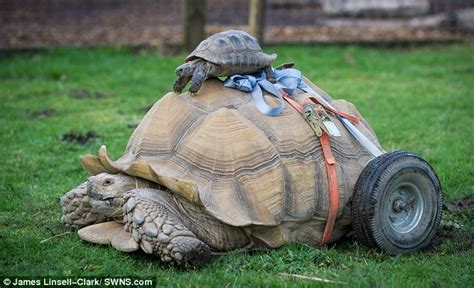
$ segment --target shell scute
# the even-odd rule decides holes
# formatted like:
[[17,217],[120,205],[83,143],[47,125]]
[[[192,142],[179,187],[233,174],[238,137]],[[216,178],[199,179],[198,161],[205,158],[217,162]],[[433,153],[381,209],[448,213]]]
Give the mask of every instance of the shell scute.
[[277,153],[273,146],[261,131],[257,129],[247,120],[241,117],[237,110],[223,107],[207,115],[200,124],[190,131],[186,137],[176,148],[176,155],[200,168],[201,170],[220,175],[231,174],[243,169],[253,169],[267,160],[277,158]]

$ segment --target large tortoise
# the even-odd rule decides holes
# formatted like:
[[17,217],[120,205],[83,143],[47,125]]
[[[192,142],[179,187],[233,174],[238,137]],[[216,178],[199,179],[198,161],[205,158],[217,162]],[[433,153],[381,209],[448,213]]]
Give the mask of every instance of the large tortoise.
[[[318,138],[296,110],[288,106],[279,117],[268,117],[256,109],[249,94],[224,87],[219,79],[208,79],[196,97],[192,97],[187,93],[181,94],[169,93],[156,103],[146,115],[132,135],[123,155],[116,161],[111,160],[103,146],[97,156],[88,155],[80,158],[84,167],[91,176],[88,181],[67,193],[60,199],[64,214],[61,222],[80,227],[79,234],[83,240],[101,244],[110,244],[119,250],[129,252],[141,249],[147,253],[160,256],[163,261],[195,266],[207,262],[213,251],[225,251],[241,248],[275,248],[290,242],[300,242],[316,245],[321,241],[328,214],[328,183],[323,154]],[[358,177],[373,157],[359,145],[334,116],[330,116],[342,135],[330,139],[336,163],[339,187],[339,204],[336,223],[329,242],[337,240],[351,230],[351,209],[350,202]],[[326,99],[340,110],[360,117],[361,121],[356,126],[371,142],[380,147],[372,130],[353,105],[343,100],[332,101],[326,94]],[[309,83],[318,93],[325,94],[315,86]],[[268,102],[275,101],[270,96],[264,96]],[[363,214],[359,217],[360,221],[367,221]],[[425,237],[419,247],[427,245]],[[378,171],[373,165],[368,171]],[[422,224],[431,227],[438,224]],[[372,181],[374,177],[365,175]],[[368,235],[366,243],[371,243]],[[306,96],[302,93],[297,99]]]
[[230,76],[236,74],[246,74],[253,73],[263,68],[269,81],[274,82],[274,79],[270,63],[277,58],[277,54],[268,55],[263,52],[256,38],[243,31],[235,30],[230,30],[222,32],[213,34],[208,38],[201,42],[185,59],[185,63],[176,68],[176,73],[178,78],[175,82],[173,88],[174,92],[181,92],[189,81],[192,81],[189,90],[192,93],[197,93],[206,77],[213,77]]

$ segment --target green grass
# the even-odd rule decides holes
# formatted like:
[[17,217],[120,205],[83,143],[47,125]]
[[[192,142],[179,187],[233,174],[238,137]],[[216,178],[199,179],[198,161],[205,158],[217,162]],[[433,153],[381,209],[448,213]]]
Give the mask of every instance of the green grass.
[[[126,49],[72,49],[66,48],[0,59],[0,132],[1,136],[0,195],[0,275],[129,275],[141,275],[156,279],[161,286],[266,286],[305,286],[324,285],[316,282],[285,277],[280,272],[320,277],[350,283],[349,287],[470,287],[474,284],[472,238],[467,240],[468,249],[461,249],[457,240],[448,240],[436,250],[416,255],[391,257],[377,251],[369,250],[352,240],[316,249],[302,244],[287,245],[275,251],[249,253],[235,252],[216,257],[210,265],[199,270],[187,271],[162,264],[159,259],[141,253],[125,254],[110,248],[81,242],[76,234],[71,233],[39,243],[44,239],[67,231],[59,223],[61,212],[57,201],[61,195],[87,178],[78,160],[80,154],[95,153],[103,143],[116,159],[123,150],[133,129],[128,127],[139,122],[145,113],[143,109],[156,101],[170,89],[175,78],[174,69],[185,56],[167,57],[148,51],[136,53]],[[335,98],[344,98],[354,103],[371,124],[386,150],[402,149],[417,153],[430,162],[438,173],[447,201],[474,194],[473,142],[474,128],[474,50],[471,43],[391,49],[350,46],[273,46],[265,50],[280,54],[276,64],[293,61],[304,74]],[[69,132],[83,133],[94,130],[100,137],[83,145],[61,141],[62,135]],[[471,214],[449,215],[464,225],[458,233],[472,233],[474,226]],[[78,99],[70,96],[75,88],[104,93],[107,97]],[[50,117],[43,115],[45,109],[55,109]]]

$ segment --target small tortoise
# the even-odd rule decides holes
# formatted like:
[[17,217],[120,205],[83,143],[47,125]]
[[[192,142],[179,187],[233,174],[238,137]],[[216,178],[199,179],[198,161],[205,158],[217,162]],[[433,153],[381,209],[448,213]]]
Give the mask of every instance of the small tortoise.
[[[80,158],[84,167],[91,176],[88,181],[65,194],[61,199],[63,214],[62,222],[82,228],[77,232],[82,239],[93,243],[108,244],[121,251],[129,252],[141,249],[146,253],[159,256],[163,261],[184,265],[199,265],[208,262],[212,253],[247,248],[276,248],[286,243],[297,242],[315,245],[321,242],[328,215],[328,180],[322,148],[314,132],[297,111],[290,106],[278,117],[268,117],[257,110],[250,94],[224,87],[221,81],[215,78],[205,81],[198,96],[167,94],[151,108],[132,135],[122,156],[116,161],[111,160],[103,146],[97,156],[88,155]],[[328,115],[342,135],[330,139],[337,172],[339,195],[339,203],[334,229],[329,242],[337,240],[350,231],[353,219],[357,220],[356,235],[362,235],[368,245],[376,243],[389,231],[395,250],[415,251],[426,246],[436,229],[441,209],[437,200],[429,193],[436,178],[418,177],[432,173],[425,164],[410,156],[408,170],[404,165],[404,153],[385,154],[379,159],[371,160],[371,156],[349,133],[333,115]],[[343,100],[332,100],[325,96],[337,109],[360,117],[361,121],[354,125],[375,145],[379,145],[374,133],[353,105]],[[389,196],[388,201],[356,199],[353,207],[350,199],[359,189],[375,199],[372,191]],[[379,211],[378,202],[382,205],[383,222],[390,222],[389,226],[380,225],[380,219],[373,219],[376,214],[365,211]],[[375,239],[361,234],[381,227],[381,231]],[[310,82],[307,83],[322,95],[326,95]],[[299,101],[308,94],[299,94],[295,99]],[[265,100],[272,104],[276,102],[272,96]],[[425,230],[431,236],[426,239]]]
[[189,81],[192,81],[189,90],[192,93],[197,93],[201,87],[204,80],[209,77],[230,76],[236,74],[246,74],[253,73],[263,68],[269,81],[275,82],[271,68],[271,62],[276,59],[277,54],[268,55],[263,52],[257,40],[246,32],[235,30],[230,30],[214,34],[200,43],[194,51],[185,59],[185,63],[176,69],[176,74],[178,78],[175,82],[173,88],[174,92],[181,92]]

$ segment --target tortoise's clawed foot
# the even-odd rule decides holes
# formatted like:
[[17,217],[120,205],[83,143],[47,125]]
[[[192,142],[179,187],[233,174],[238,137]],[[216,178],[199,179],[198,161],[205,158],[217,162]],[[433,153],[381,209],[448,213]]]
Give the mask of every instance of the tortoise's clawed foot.
[[89,202],[89,197],[87,194],[87,182],[84,182],[76,188],[68,192],[60,198],[60,204],[62,208],[63,215],[60,222],[74,229],[80,228],[91,224],[104,222],[108,220],[106,216],[91,211],[91,206]]
[[173,91],[177,93],[181,93],[184,89],[187,84],[191,80],[191,76],[179,76],[174,83],[173,87]]
[[180,80],[181,79],[177,79],[174,84],[173,87],[173,91],[177,93],[181,93],[182,92],[184,88]]
[[199,92],[200,88],[201,88],[204,81],[204,77],[203,79],[196,79],[198,80],[193,79],[189,88],[189,91],[193,96]]
[[196,94],[200,89],[203,83],[208,76],[209,68],[208,70],[208,65],[203,61],[198,61],[194,70],[193,74],[191,78],[191,84],[189,88],[189,92],[192,94]]
[[151,189],[134,189],[125,196],[128,201],[123,205],[125,229],[131,233],[134,240],[138,242],[142,250],[146,253],[160,256],[162,261],[187,266],[200,266],[210,261],[211,251],[207,244],[198,239],[195,234],[190,231],[183,225],[178,213],[172,205],[171,197],[165,192]]
[[193,86],[192,84],[189,89],[189,93],[193,96],[195,96],[199,91],[201,87],[201,85],[200,85],[197,87]]
[[211,255],[211,251],[208,245],[198,239],[194,237],[184,236],[175,236],[170,242],[166,248],[169,249],[171,258],[173,258],[175,262],[193,266],[201,266],[209,262]]

